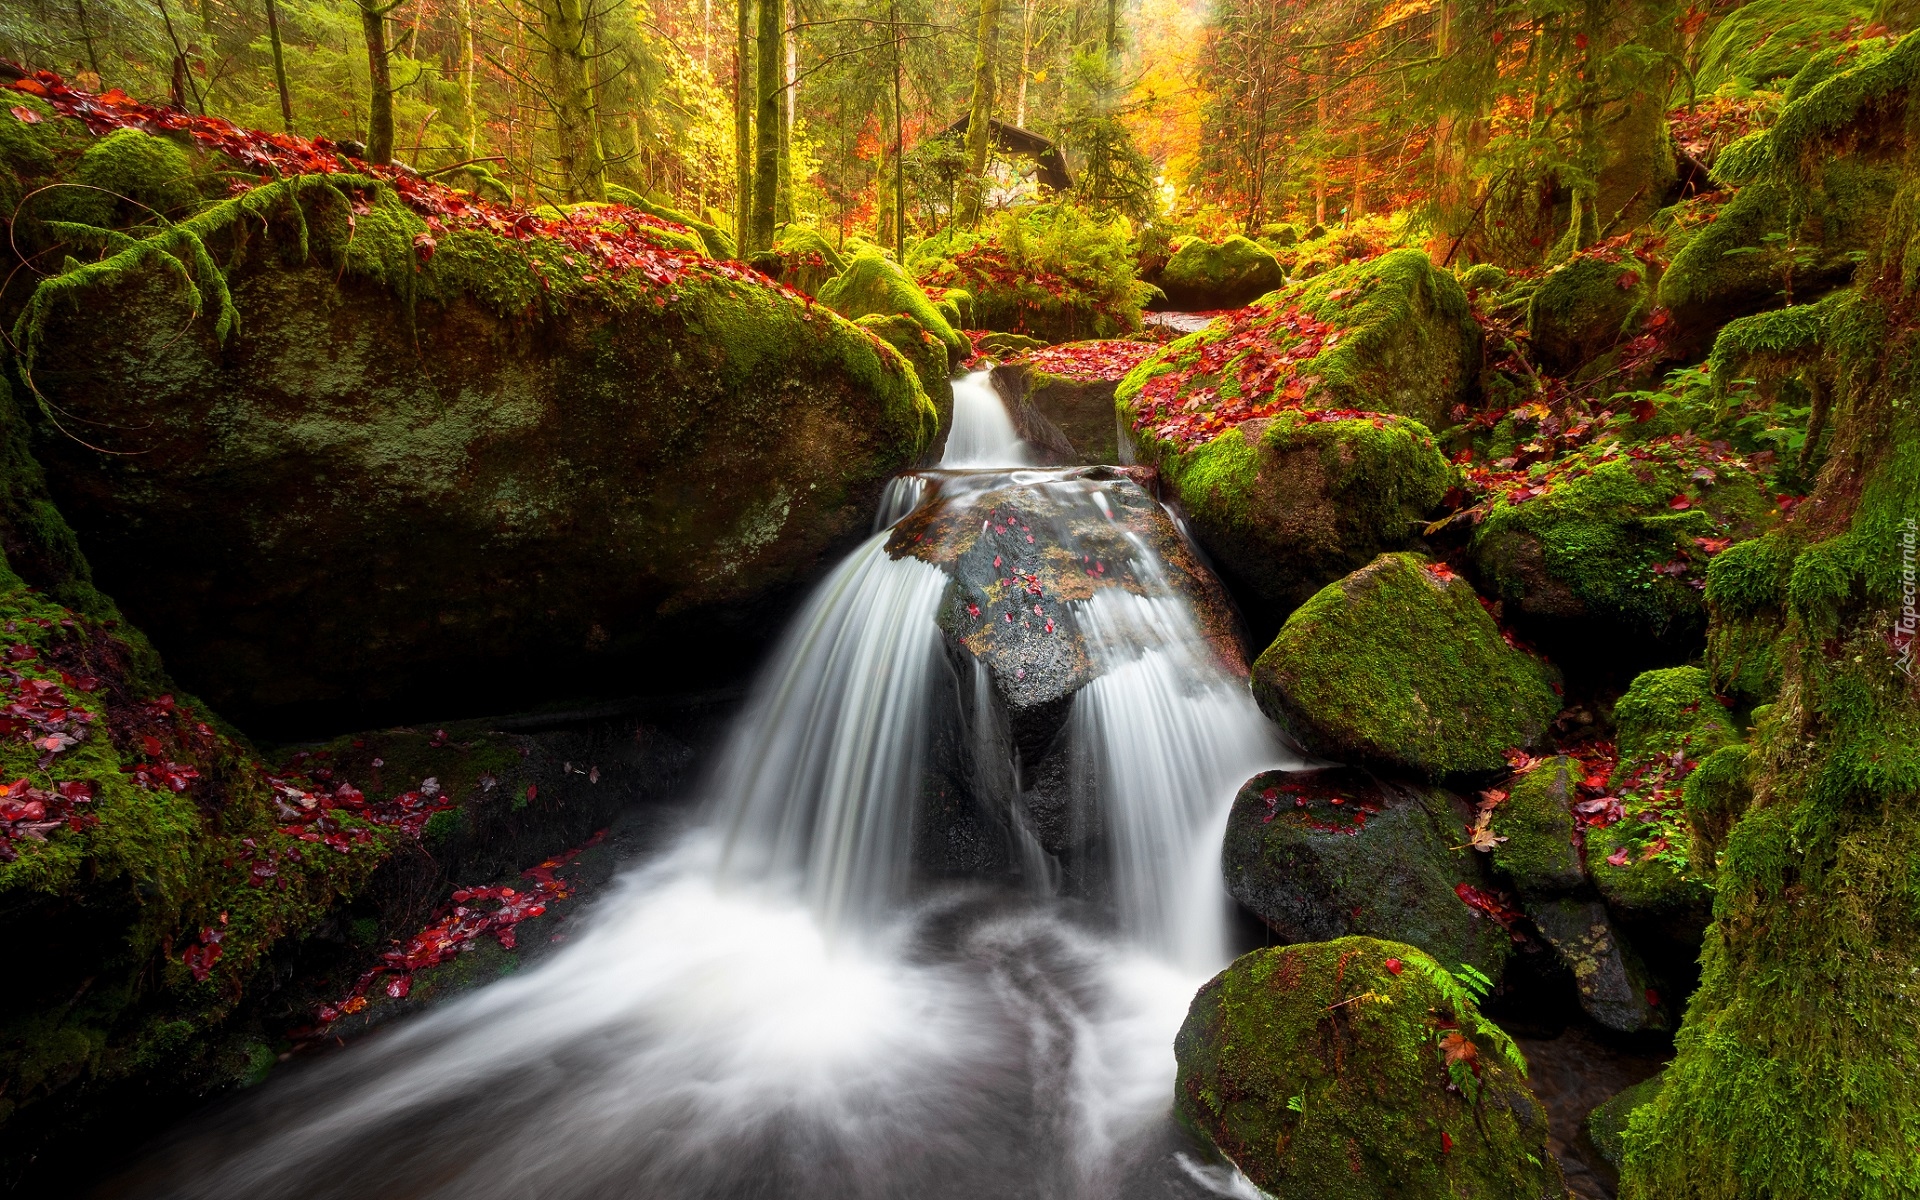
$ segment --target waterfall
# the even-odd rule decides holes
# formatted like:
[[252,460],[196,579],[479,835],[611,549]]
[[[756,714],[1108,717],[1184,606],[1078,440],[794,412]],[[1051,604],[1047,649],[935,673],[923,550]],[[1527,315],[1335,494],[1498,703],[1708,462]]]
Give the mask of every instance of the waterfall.
[[962,739],[1011,805],[1015,764],[985,664],[949,672],[936,619],[952,585],[940,567],[887,553],[888,531],[941,483],[994,488],[992,470],[1117,520],[1107,494],[1083,476],[1034,469],[983,371],[955,382],[955,416],[942,469],[894,481],[881,505],[874,534],[828,575],[794,617],[721,746],[687,830],[611,886],[547,960],[274,1082],[157,1156],[115,1194],[200,1200],[346,1200],[372,1194],[455,1200],[727,1199],[776,1194],[787,1200],[974,1200],[980,1195],[1035,1200],[1229,1194],[1188,1160],[1169,1114],[1173,1037],[1195,988],[1230,955],[1218,854],[1228,806],[1240,781],[1287,758],[1237,676],[1224,668],[1152,547],[1134,534],[1125,569],[1069,604],[1098,676],[1076,694],[1065,731],[1105,828],[1116,929],[1045,892],[1058,868],[1016,811],[1009,814],[1016,856],[1039,892],[981,880],[963,887],[915,888],[910,865],[939,688],[971,684]]
[[953,419],[941,464],[942,468],[980,468],[1024,466],[1032,462],[1032,456],[1020,438],[1003,400],[991,383],[989,371],[974,371],[953,381]]
[[933,618],[948,581],[938,569],[912,558],[889,559],[884,533],[870,538],[821,585],[790,627],[723,750],[719,772],[709,788],[712,826],[723,834],[722,880],[783,886],[803,895],[830,932],[839,932],[849,920],[869,922],[902,893],[908,865],[911,815],[930,721],[930,685],[939,641]]

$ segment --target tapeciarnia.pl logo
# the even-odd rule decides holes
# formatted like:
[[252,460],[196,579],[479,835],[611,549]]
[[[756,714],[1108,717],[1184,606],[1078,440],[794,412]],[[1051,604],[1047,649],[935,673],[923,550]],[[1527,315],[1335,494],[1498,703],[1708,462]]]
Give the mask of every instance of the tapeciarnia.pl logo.
[[1910,517],[1904,522],[1901,543],[1901,609],[1894,628],[1893,640],[1901,670],[1911,679],[1916,673],[1915,643],[1916,628],[1920,623],[1920,614],[1916,614],[1916,602],[1920,587],[1916,566],[1916,545],[1920,540],[1920,520]]

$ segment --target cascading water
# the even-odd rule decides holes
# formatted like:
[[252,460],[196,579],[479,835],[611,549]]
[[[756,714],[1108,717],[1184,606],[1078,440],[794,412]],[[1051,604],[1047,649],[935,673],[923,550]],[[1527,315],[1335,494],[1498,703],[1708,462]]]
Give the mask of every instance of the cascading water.
[[[1170,1118],[1171,1040],[1194,990],[1229,954],[1217,852],[1234,788],[1257,769],[1292,762],[1167,578],[1163,558],[1123,522],[1098,479],[1032,470],[984,371],[955,382],[955,418],[941,470],[895,481],[881,515],[892,526],[932,491],[1014,485],[1100,512],[1093,531],[1126,551],[1112,575],[1057,603],[1083,639],[1090,680],[1075,695],[1062,734],[1104,831],[1113,927],[1079,916],[1087,907],[1038,896],[1060,873],[1017,812],[1010,824],[1027,887],[915,884],[913,835],[938,695],[961,676],[943,658],[940,616],[954,586],[940,568],[890,547],[882,528],[823,581],[783,638],[722,749],[694,827],[603,896],[584,929],[535,971],[499,982],[280,1081],[158,1157],[115,1194],[206,1198],[495,1197],[1065,1197],[1245,1194],[1240,1183],[1185,1158]],[[989,672],[976,660],[969,672],[975,757],[1006,753],[1010,792],[1024,767],[989,696]]]

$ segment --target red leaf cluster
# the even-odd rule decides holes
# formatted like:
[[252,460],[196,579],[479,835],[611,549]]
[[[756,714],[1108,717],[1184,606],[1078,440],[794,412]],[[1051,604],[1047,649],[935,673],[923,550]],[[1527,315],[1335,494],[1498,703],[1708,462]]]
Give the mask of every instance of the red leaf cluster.
[[1040,371],[1079,382],[1116,382],[1159,348],[1152,343],[1126,340],[1092,340],[1036,349],[1014,359]]
[[1471,909],[1493,920],[1518,937],[1515,927],[1524,917],[1524,913],[1503,893],[1494,890],[1481,888],[1471,884],[1462,883],[1456,885],[1454,890],[1459,899]]
[[[1137,399],[1133,428],[1184,449],[1209,441],[1246,420],[1272,416],[1282,411],[1299,410],[1318,378],[1299,376],[1298,369],[1338,342],[1340,330],[1296,308],[1251,307],[1232,311],[1217,319],[1212,328],[1219,331],[1191,358],[1146,382]],[[1383,421],[1378,415],[1347,410],[1314,410],[1313,419],[1334,420],[1367,417]],[[1231,380],[1235,395],[1222,396],[1219,384]],[[1192,385],[1203,380],[1218,381],[1196,389]]]
[[[116,88],[96,95],[73,87],[52,71],[41,71],[8,85],[15,91],[40,97],[62,115],[81,120],[95,136],[128,127],[156,134],[186,134],[199,145],[262,173],[258,184],[284,176],[351,174],[373,176],[389,183],[404,202],[427,221],[430,231],[414,242],[422,262],[431,257],[439,238],[452,229],[480,229],[508,239],[552,238],[592,260],[592,271],[614,274],[637,273],[651,285],[666,288],[695,273],[781,287],[760,273],[739,263],[719,262],[666,244],[650,234],[658,229],[691,232],[673,222],[625,206],[611,205],[552,218],[539,217],[524,208],[487,201],[431,179],[402,164],[378,165],[346,157],[336,142],[247,129],[218,117],[197,116],[137,101]],[[238,190],[253,186],[241,181]]]
[[322,1006],[316,1014],[316,1026],[303,1032],[306,1037],[320,1036],[333,1021],[366,1008],[369,991],[383,978],[385,995],[398,999],[409,995],[415,973],[442,964],[470,949],[481,937],[491,935],[506,949],[516,948],[516,925],[545,913],[549,904],[572,896],[571,884],[556,874],[583,852],[605,840],[607,830],[600,830],[584,843],[521,873],[529,886],[496,885],[457,889],[433,921],[404,944],[396,943],[382,955],[382,962],[359,977],[348,995],[339,1002]]

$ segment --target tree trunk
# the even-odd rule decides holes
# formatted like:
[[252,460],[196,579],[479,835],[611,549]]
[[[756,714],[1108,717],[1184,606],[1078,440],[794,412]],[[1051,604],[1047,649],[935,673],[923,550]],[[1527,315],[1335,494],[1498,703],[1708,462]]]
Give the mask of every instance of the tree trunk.
[[370,85],[367,161],[377,164],[391,163],[394,137],[390,64],[386,36],[386,15],[389,9],[371,0],[358,0],[369,59]]
[[996,43],[1002,0],[980,0],[973,88],[966,142],[968,167],[968,175],[962,187],[959,218],[962,225],[971,228],[979,223],[984,205],[986,186],[985,175],[991,138],[991,124],[994,102]]
[[1022,46],[1015,119],[1014,123],[1016,127],[1024,128],[1026,123],[1028,85],[1031,66],[1031,35],[1034,0],[1022,0]]
[[770,249],[774,243],[779,175],[779,148],[781,129],[779,100],[784,72],[783,33],[784,0],[759,0],[756,57],[757,72],[756,154],[752,212],[748,252]]
[[893,203],[895,215],[895,240],[896,259],[904,265],[905,259],[904,249],[906,216],[905,209],[904,160],[904,113],[902,105],[902,37],[898,22],[898,0],[890,0],[889,21],[893,52],[892,71],[894,123],[895,127],[894,154]]
[[747,255],[750,241],[750,216],[754,180],[752,155],[754,138],[749,72],[752,66],[752,28],[753,0],[737,0],[736,10],[737,20],[734,69],[735,129],[735,244],[742,259]]
[[458,28],[457,35],[460,60],[459,77],[462,101],[462,121],[466,156],[471,159],[477,156],[477,136],[478,116],[475,106],[475,55],[473,33],[473,17],[471,0],[459,0],[457,15]]
[[549,69],[550,107],[555,119],[564,194],[568,202],[605,201],[605,167],[592,88],[587,25],[582,0],[543,0],[544,33]]
[[791,150],[797,68],[795,39],[786,31],[786,0],[781,0],[782,18],[782,85],[778,94],[779,125],[778,172],[775,209],[776,223],[789,223],[794,220]]
[[277,16],[277,0],[265,0],[265,6],[276,86],[283,123],[283,131],[291,136],[295,131],[289,89]]

